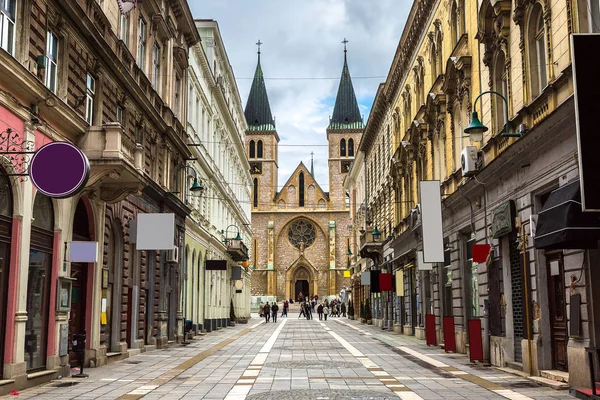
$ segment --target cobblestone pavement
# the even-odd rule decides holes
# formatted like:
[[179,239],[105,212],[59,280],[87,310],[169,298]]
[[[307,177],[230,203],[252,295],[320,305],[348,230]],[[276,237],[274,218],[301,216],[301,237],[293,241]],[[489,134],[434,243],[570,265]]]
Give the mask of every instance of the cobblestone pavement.
[[463,355],[445,353],[438,348],[428,347],[413,337],[398,335],[342,318],[335,318],[325,321],[298,319],[293,314],[290,319],[282,318],[276,323],[266,323],[255,317],[248,324],[224,329],[197,338],[189,345],[143,353],[106,366],[85,370],[91,377],[81,380],[67,378],[21,392],[18,398],[53,399],[179,399],[320,400],[456,399],[574,399],[566,392],[542,387],[526,379],[472,363]]

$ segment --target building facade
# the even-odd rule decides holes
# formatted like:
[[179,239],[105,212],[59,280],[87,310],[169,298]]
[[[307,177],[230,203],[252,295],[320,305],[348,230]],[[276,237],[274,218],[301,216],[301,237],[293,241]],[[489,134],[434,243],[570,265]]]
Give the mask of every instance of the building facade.
[[[579,202],[577,154],[569,35],[580,32],[598,32],[599,5],[586,2],[488,2],[415,0],[388,76],[376,99],[359,149],[367,149],[378,135],[368,125],[389,125],[392,148],[391,167],[394,210],[393,257],[386,263],[385,234],[377,244],[367,238],[361,245],[374,270],[391,269],[397,277],[393,303],[394,331],[425,338],[425,315],[434,315],[437,343],[455,342],[457,352],[470,352],[468,322],[480,321],[484,358],[499,366],[509,366],[536,375],[553,376],[548,370],[564,371],[571,388],[589,387],[591,368],[586,348],[594,348],[600,340],[596,327],[598,311],[591,300],[599,289],[595,269],[598,252],[597,233],[590,229],[585,236],[568,226],[559,227],[576,233],[564,240],[548,232],[534,229],[547,223],[545,214],[563,195]],[[444,262],[427,265],[419,261],[418,252],[423,249],[419,189],[419,181],[439,180],[443,218]],[[489,129],[480,140],[464,132],[475,110]],[[365,237],[387,217],[376,205],[367,203],[366,212],[372,210],[372,224],[365,225]],[[475,261],[473,244],[490,245],[489,257]],[[365,152],[365,168],[377,163],[377,154]],[[581,211],[574,210],[568,217],[580,218]],[[474,104],[480,93],[490,90],[498,94],[485,94]],[[366,171],[366,191],[370,181]],[[377,305],[373,303],[374,319]]]
[[278,192],[278,146],[279,138],[269,104],[261,65],[259,60],[245,111],[248,128],[246,135],[246,147],[253,179],[252,202],[253,257],[252,296],[256,297],[271,296],[279,300],[303,298],[337,296],[344,287],[350,288],[350,281],[343,273],[347,269],[350,238],[349,198],[342,185],[354,159],[363,130],[363,124],[352,84],[345,53],[341,79],[333,112],[327,131],[328,143],[329,191],[325,192],[315,180],[311,161],[310,170],[301,162]]
[[[155,345],[160,346],[182,337],[183,320],[179,303],[181,276],[180,263],[169,260],[165,251],[136,251],[134,221],[139,213],[164,212],[176,214],[176,233],[172,243],[183,251],[184,221],[190,210],[173,191],[177,185],[176,168],[192,155],[186,146],[185,115],[186,95],[185,88],[188,48],[200,40],[186,1],[143,2],[127,14],[120,14],[117,2],[40,2],[12,1],[1,13],[4,28],[0,34],[1,51],[0,112],[2,169],[2,269],[1,288],[3,329],[0,345],[3,378],[13,384],[0,388],[23,388],[69,373],[82,361],[88,366],[98,366]],[[26,174],[29,156],[13,152],[31,152],[52,141],[66,141],[76,144],[88,157],[92,171],[84,191],[67,199],[52,199],[35,190],[29,178],[10,174]],[[97,263],[69,262],[66,252],[71,241],[98,241]],[[80,360],[71,345],[74,334],[86,334],[85,359]],[[57,303],[57,291],[70,281],[70,308]]]
[[[238,232],[245,243],[251,243],[250,214],[250,196],[251,184],[250,169],[245,151],[245,132],[247,127],[234,75],[229,63],[217,22],[212,20],[194,20],[202,41],[191,49],[188,88],[188,122],[187,127],[194,160],[188,164],[196,172],[189,176],[186,186],[192,187],[195,175],[204,189],[200,196],[189,195],[192,211],[186,223],[186,248],[185,259],[188,266],[184,286],[184,308],[186,318],[192,321],[195,331],[212,330],[227,325],[230,317],[231,306],[238,321],[244,321],[250,317],[250,273],[247,267],[243,269],[243,273],[232,280],[233,269],[240,269],[240,261],[234,261],[228,251],[227,239],[235,238]],[[226,271],[206,270],[206,260],[227,260],[228,266]]]

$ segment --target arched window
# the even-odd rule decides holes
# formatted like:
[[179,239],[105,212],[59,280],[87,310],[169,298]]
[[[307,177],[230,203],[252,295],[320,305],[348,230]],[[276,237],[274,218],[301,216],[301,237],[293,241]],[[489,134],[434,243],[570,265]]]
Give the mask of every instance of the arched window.
[[345,157],[346,155],[346,141],[345,139],[341,139],[340,144],[340,155],[341,157]]
[[460,105],[457,102],[454,108],[453,115],[452,114],[453,119],[454,135],[454,170],[455,170],[461,167],[462,138],[463,133],[462,124],[462,118]]
[[263,158],[263,141],[261,140],[260,139],[257,143],[257,158]]
[[304,207],[304,196],[305,192],[304,191],[304,173],[302,172],[300,172],[299,177],[299,207]]
[[27,300],[26,305],[27,317],[25,339],[25,357],[27,364],[27,371],[40,369],[46,366],[46,356],[50,293],[54,232],[54,216],[52,200],[48,197],[38,192],[35,197],[31,233],[27,290]]
[[349,139],[348,140],[348,156],[350,157],[354,157],[354,142],[352,138],[351,138]]
[[[500,51],[497,56],[494,66],[494,90],[504,96],[508,100],[507,73],[506,69],[504,53]],[[506,106],[503,100],[498,96],[494,96],[496,115],[496,125],[497,131],[501,131],[506,123]]]
[[531,98],[533,99],[540,95],[547,84],[546,54],[545,33],[543,14],[541,5],[539,3],[535,5],[530,18],[528,35],[529,47],[529,60],[531,83]]
[[432,80],[435,81],[438,75],[438,68],[436,51],[436,47],[435,42],[431,44],[430,52],[431,72],[432,76]]
[[258,180],[256,177],[254,180],[253,200],[253,205],[255,208],[258,207]]
[[255,144],[254,140],[251,140],[249,144],[249,158],[251,159],[256,158]]
[[451,30],[452,40],[455,45],[457,43],[461,35],[461,27],[460,20],[461,16],[457,1],[456,0],[452,2],[451,17]]

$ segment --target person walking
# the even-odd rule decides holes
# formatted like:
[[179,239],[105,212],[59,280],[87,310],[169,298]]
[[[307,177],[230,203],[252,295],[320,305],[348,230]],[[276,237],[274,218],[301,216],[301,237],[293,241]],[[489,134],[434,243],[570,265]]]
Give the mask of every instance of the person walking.
[[319,317],[319,320],[322,320],[323,314],[323,305],[321,304],[319,304],[317,308],[317,312]]
[[271,308],[273,321],[271,322],[276,323],[277,321],[277,315],[279,308],[277,304],[277,302],[274,302]]
[[264,315],[264,304],[261,300],[259,311],[259,316],[262,318]]
[[286,319],[287,317],[287,313],[289,306],[289,304],[287,300],[283,303],[283,307],[281,316],[282,318],[285,314]]
[[323,309],[324,314],[324,318],[326,322],[327,321],[327,317],[329,312],[329,308],[326,302],[325,305]]
[[298,318],[299,319],[301,318],[299,317],[305,316],[305,312],[304,303],[301,303],[300,306],[300,312]]
[[345,317],[346,317],[346,304],[344,303],[341,304],[341,308],[342,316]]
[[263,314],[264,312],[265,322],[268,323],[270,319],[270,307],[268,302],[267,302],[264,307]]
[[307,320],[309,320],[313,319],[312,315],[312,311],[310,306],[307,302],[306,306],[307,314]]

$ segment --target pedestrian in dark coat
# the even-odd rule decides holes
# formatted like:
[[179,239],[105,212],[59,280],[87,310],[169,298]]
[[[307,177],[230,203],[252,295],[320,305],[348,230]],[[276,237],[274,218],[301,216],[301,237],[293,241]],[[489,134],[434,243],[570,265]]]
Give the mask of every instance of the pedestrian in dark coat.
[[304,303],[301,303],[300,306],[300,312],[298,318],[299,319],[300,317],[305,316],[305,312]]
[[271,313],[271,309],[268,302],[267,302],[264,307],[263,313],[264,313],[265,318],[265,322],[269,323]]
[[319,304],[317,308],[317,312],[319,317],[319,320],[322,320],[323,314],[323,305],[321,304]]
[[346,307],[345,303],[342,303],[341,306],[341,311],[343,315],[341,316],[346,317]]
[[273,323],[277,322],[277,315],[279,308],[276,302],[274,302],[271,308],[273,321],[272,321]]

